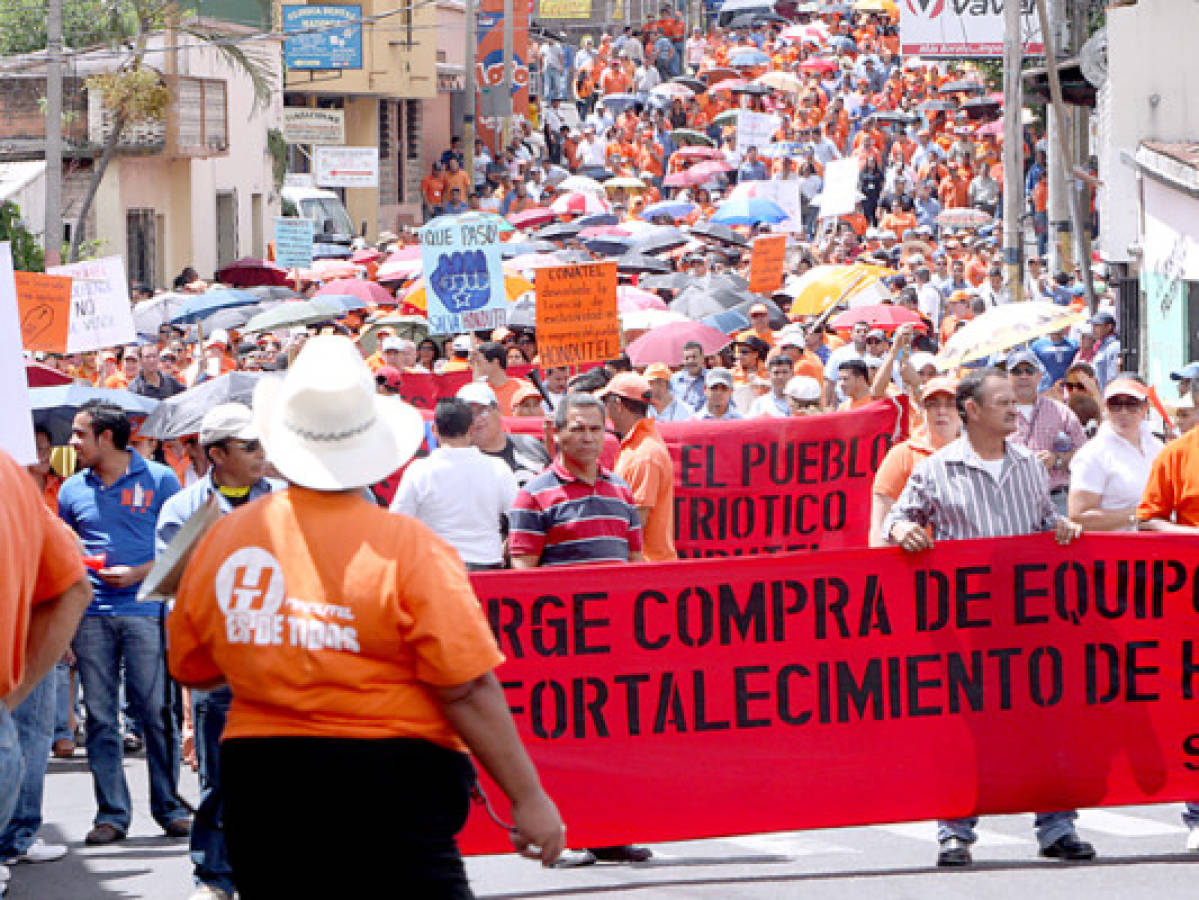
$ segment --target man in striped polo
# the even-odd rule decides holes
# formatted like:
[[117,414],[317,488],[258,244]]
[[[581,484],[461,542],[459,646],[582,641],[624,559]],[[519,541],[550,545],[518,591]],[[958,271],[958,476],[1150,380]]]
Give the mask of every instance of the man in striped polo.
[[[641,519],[631,490],[624,480],[598,465],[605,435],[606,410],[602,402],[588,393],[569,393],[554,411],[554,427],[559,453],[550,466],[520,489],[509,515],[509,548],[514,569],[577,564],[638,562],[643,560]],[[560,868],[588,865],[600,861],[644,862],[653,855],[648,847],[627,844],[578,850],[565,850],[554,865]]]
[[[995,370],[970,373],[957,385],[955,400],[965,429],[962,436],[916,465],[903,491],[885,519],[881,530],[889,542],[913,553],[933,547],[928,527],[937,539],[951,540],[996,537],[1052,531],[1059,543],[1067,544],[1081,534],[1081,527],[1059,513],[1050,497],[1047,470],[1032,451],[1008,439],[1018,430],[1015,394],[1008,378]],[[1095,857],[1095,847],[1079,839],[1073,824],[1078,815],[1072,810],[1037,814],[1035,824],[1041,855],[1055,859],[1082,860]],[[938,831],[939,847],[938,866],[966,866],[972,862],[970,846],[975,840],[976,818],[941,820]]]

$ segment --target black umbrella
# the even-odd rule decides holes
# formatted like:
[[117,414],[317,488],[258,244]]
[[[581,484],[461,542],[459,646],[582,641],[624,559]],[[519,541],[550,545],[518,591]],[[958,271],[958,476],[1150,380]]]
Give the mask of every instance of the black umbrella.
[[703,81],[696,78],[685,76],[679,76],[671,79],[671,81],[682,84],[690,89],[697,94],[706,92],[708,85]]
[[703,276],[702,278],[693,280],[692,284],[697,288],[713,293],[728,292],[734,293],[748,290],[748,282],[736,274],[729,272],[719,274]]
[[770,94],[774,90],[765,84],[752,83],[731,88],[731,92],[736,93],[764,96]]
[[974,98],[961,103],[960,111],[965,112],[971,120],[993,120],[1001,114],[1002,106],[998,101],[988,98]]
[[581,217],[576,221],[581,229],[593,227],[614,226],[618,224],[620,220],[616,215],[609,213],[600,213]]
[[981,93],[985,91],[985,85],[981,82],[970,80],[960,80],[947,83],[942,85],[938,88],[938,92],[942,94],[957,93],[963,92],[968,93]]
[[750,294],[743,300],[732,308],[735,311],[742,313],[748,317],[750,308],[758,303],[767,307],[770,326],[774,329],[780,328],[787,324],[789,320],[781,308],[770,299],[757,295]]
[[226,403],[239,403],[249,406],[257,383],[262,375],[255,373],[235,371],[202,382],[193,387],[162,402],[147,418],[140,430],[140,434],[164,440],[168,440],[199,432],[203,416],[215,406]]
[[54,446],[65,446],[70,440],[74,417],[80,408],[89,402],[98,400],[119,406],[130,416],[136,418],[149,415],[158,407],[160,401],[122,390],[97,388],[87,384],[70,384],[33,388],[28,391],[34,423],[49,429]]
[[688,236],[677,228],[669,226],[655,229],[636,237],[632,249],[644,254],[653,255],[666,252],[684,246],[689,240]]
[[613,235],[601,235],[595,237],[582,239],[583,244],[588,250],[606,256],[623,256],[632,246],[632,238]]
[[731,227],[719,223],[705,222],[696,225],[691,228],[691,235],[706,238],[735,247],[748,247],[748,239],[734,231]]
[[582,264],[595,262],[587,251],[578,249],[572,250],[560,251],[556,254],[563,264]]
[[545,227],[534,233],[534,237],[539,240],[550,241],[558,241],[575,237],[582,227],[577,220],[570,222],[558,222]]
[[589,177],[602,183],[610,178],[614,177],[614,174],[602,166],[596,166],[582,166],[575,174]]
[[669,304],[669,309],[698,321],[710,316],[717,315],[724,312],[728,308],[716,296],[699,290],[689,289],[684,292]]
[[617,259],[619,272],[631,273],[664,274],[671,271],[671,265],[646,254],[634,251],[628,251]]
[[930,99],[919,104],[918,109],[923,112],[928,112],[951,111],[957,109],[957,104],[946,100]]
[[527,241],[512,241],[502,242],[500,246],[502,258],[512,258],[527,254],[549,252],[553,252],[560,249],[558,245],[547,240],[531,240]]

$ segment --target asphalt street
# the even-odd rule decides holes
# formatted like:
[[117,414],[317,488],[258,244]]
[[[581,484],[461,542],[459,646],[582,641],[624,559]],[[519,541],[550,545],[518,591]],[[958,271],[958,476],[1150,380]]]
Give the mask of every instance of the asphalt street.
[[[935,869],[934,825],[928,822],[734,837],[654,845],[655,859],[640,865],[603,864],[575,870],[547,870],[511,855],[474,858],[467,861],[472,883],[479,898],[629,898],[853,898],[857,900],[937,900],[943,898],[1046,900],[1089,898],[1199,898],[1199,854],[1184,851],[1186,831],[1179,819],[1180,803],[1083,811],[1079,833],[1096,844],[1100,857],[1091,864],[1065,864],[1037,858],[1031,815],[989,817],[982,820],[974,867],[959,872]],[[62,862],[15,866],[8,896],[14,900],[95,900],[102,898],[149,898],[153,900],[185,900],[192,890],[186,842],[165,838],[148,814],[144,759],[133,756],[125,764],[134,798],[134,825],[127,840],[107,847],[87,848],[82,843],[94,810],[90,776],[81,753],[74,761],[52,760],[46,791],[44,840],[67,842],[72,850]],[[353,866],[353,828],[330,836],[328,858],[295,862],[300,865]],[[198,793],[195,777],[185,771],[183,795],[194,802]],[[404,896],[398,882],[393,891],[382,885],[378,897]]]

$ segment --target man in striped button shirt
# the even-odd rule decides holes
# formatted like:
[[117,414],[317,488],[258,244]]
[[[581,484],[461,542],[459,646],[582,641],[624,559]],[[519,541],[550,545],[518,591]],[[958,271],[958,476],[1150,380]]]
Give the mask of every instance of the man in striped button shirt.
[[[964,426],[964,434],[916,466],[902,493],[884,521],[883,532],[889,542],[913,553],[933,547],[933,537],[949,540],[994,537],[1052,531],[1059,543],[1067,544],[1081,534],[1081,527],[1059,514],[1049,496],[1047,470],[1032,452],[1008,439],[1018,429],[1015,396],[1008,378],[994,370],[971,373],[957,385],[956,401]],[[1072,860],[1094,858],[1094,847],[1078,838],[1074,827],[1075,811],[1038,813],[1035,823],[1041,856]],[[940,821],[938,866],[966,866],[972,862],[970,846],[974,841],[976,818]]]

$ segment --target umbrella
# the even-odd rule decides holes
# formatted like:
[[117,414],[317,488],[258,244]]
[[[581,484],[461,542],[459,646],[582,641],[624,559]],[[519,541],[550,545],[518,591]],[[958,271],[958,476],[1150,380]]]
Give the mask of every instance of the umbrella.
[[68,374],[45,364],[26,359],[25,365],[27,386],[31,388],[72,384],[73,378]]
[[976,98],[963,102],[959,109],[965,112],[970,120],[993,120],[1000,116],[1003,105],[989,98]]
[[698,207],[693,203],[674,200],[667,200],[645,206],[638,215],[642,220],[651,221],[659,216],[666,216],[675,220],[686,218]]
[[268,311],[254,316],[246,325],[246,332],[261,332],[329,321],[343,316],[346,311],[340,303],[331,301],[322,295],[311,300],[286,302]]
[[728,311],[739,313],[748,319],[750,308],[756,305],[765,306],[768,312],[768,319],[772,328],[780,328],[788,323],[788,318],[781,308],[771,299],[745,291],[740,295],[744,298]]
[[671,82],[681,84],[688,88],[697,94],[707,91],[707,83],[700,79],[687,76],[678,76],[670,80]]
[[595,215],[583,216],[576,220],[580,228],[580,234],[587,229],[596,227],[617,226],[620,221],[619,217],[611,213],[600,213]]
[[1086,311],[1078,311],[1046,301],[1030,301],[1019,303],[1011,303],[992,308],[973,319],[948,339],[937,357],[945,369],[952,369],[971,361],[981,359],[1044,335],[1081,323],[1088,317]]
[[836,62],[831,59],[824,57],[812,57],[799,64],[799,70],[806,72],[828,73],[836,71],[838,67]]
[[671,271],[670,265],[653,257],[634,251],[628,251],[617,259],[618,272],[634,274],[638,273],[663,274]]
[[195,295],[167,292],[139,302],[132,308],[132,316],[137,334],[156,335],[159,328],[164,324],[171,321],[185,303]]
[[423,269],[423,261],[419,257],[415,259],[389,260],[381,265],[375,273],[375,280],[379,282],[398,282],[417,276]]
[[718,207],[712,219],[713,223],[732,225],[755,225],[763,222],[776,223],[788,218],[789,214],[773,201],[765,198],[751,197],[739,197],[725,202]]
[[891,295],[881,281],[881,276],[891,274],[889,270],[862,264],[848,265],[822,265],[814,267],[792,282],[788,282],[784,287],[784,293],[793,298],[790,313],[792,318],[818,314],[838,302],[860,295],[867,295],[875,303]]
[[623,312],[652,309],[661,310],[667,309],[667,305],[663,299],[656,294],[642,288],[630,285],[620,285],[617,289],[617,295],[618,311]]
[[729,65],[734,68],[750,68],[769,65],[771,61],[770,56],[762,51],[755,48],[739,48],[733,50],[728,57]]
[[259,298],[246,290],[217,289],[201,294],[189,296],[178,308],[169,320],[173,324],[193,323],[207,318],[218,310],[259,303]]
[[236,287],[267,286],[282,286],[287,284],[289,280],[288,271],[271,261],[258,258],[247,257],[234,261],[217,271],[217,279],[221,282]]
[[714,67],[698,73],[699,77],[705,80],[710,85],[718,83],[723,80],[737,77],[738,73],[734,70],[730,68],[720,67]]
[[375,282],[359,279],[337,279],[326,283],[314,293],[316,298],[327,295],[352,295],[358,297],[368,306],[385,305],[395,305],[395,297],[383,286]]
[[925,329],[922,317],[917,313],[904,307],[887,304],[869,304],[871,305],[854,306],[832,318],[830,324],[836,329],[851,329],[858,321],[865,321],[873,328],[879,328],[885,331],[892,331],[905,324],[917,325],[919,330]]
[[720,127],[737,127],[739,120],[739,110],[735,109],[731,109],[720,113],[713,118],[712,125]]
[[702,177],[705,181],[713,179],[733,170],[732,166],[722,159],[710,159],[693,164],[687,171],[694,177],[698,178]]
[[755,80],[757,84],[764,85],[772,89],[796,94],[802,91],[803,85],[799,78],[792,73],[780,71],[771,71],[760,76]]
[[672,273],[648,275],[639,279],[639,286],[652,290],[665,290],[680,291],[692,284],[695,280],[692,276],[682,272],[670,272]]
[[49,428],[54,445],[63,446],[69,442],[74,416],[82,406],[94,400],[116,405],[132,416],[140,417],[148,415],[159,405],[159,401],[126,391],[100,388],[82,384],[70,384],[57,386],[30,388],[28,392],[35,424]]
[[751,323],[749,317],[739,309],[735,308],[702,318],[703,323],[719,330],[727,335],[732,335],[749,327]]
[[592,193],[600,197],[605,197],[605,192],[602,184],[594,178],[576,174],[568,177],[559,183],[558,188],[562,194],[577,192]]
[[533,240],[518,241],[512,240],[501,244],[501,256],[505,258],[511,258],[538,253],[552,253],[560,248],[550,241],[535,239]]
[[353,252],[350,258],[350,261],[357,264],[367,265],[376,262],[382,258],[384,254],[379,250],[372,247],[368,247]]
[[755,96],[765,96],[771,93],[774,89],[764,84],[750,83],[750,84],[739,86],[732,88],[732,93],[745,94]]
[[343,313],[367,308],[367,304],[359,297],[350,294],[340,295],[329,294],[320,296],[320,302],[338,306]]
[[694,236],[705,237],[727,245],[738,247],[748,247],[748,239],[734,231],[727,225],[716,222],[707,222],[694,225],[689,232]]
[[986,89],[984,84],[980,82],[971,80],[959,80],[946,83],[938,87],[938,92],[942,94],[959,93],[984,93]]
[[306,272],[311,276],[310,280],[319,280],[324,281],[333,279],[350,278],[355,278],[362,274],[363,267],[347,259],[316,259]]
[[699,145],[679,147],[671,156],[686,160],[691,159],[707,160],[712,159],[721,160],[725,159],[724,152],[718,148],[710,146]]
[[942,211],[935,219],[938,225],[948,228],[978,228],[991,224],[994,220],[992,216],[984,211],[969,207],[952,207]]
[[508,221],[513,225],[519,228],[538,227],[549,223],[555,220],[556,214],[548,208],[539,207],[526,210],[508,215]]
[[669,227],[661,227],[635,236],[633,248],[639,252],[651,255],[663,253],[684,246],[688,241],[688,237],[679,228]]
[[687,316],[671,310],[663,309],[639,309],[620,313],[620,323],[623,330],[627,332],[636,331],[646,331],[675,322],[691,321]]
[[956,104],[949,101],[937,99],[924,100],[920,105],[916,108],[923,112],[934,112],[951,111],[957,108]]
[[747,79],[739,77],[726,79],[714,84],[708,91],[713,94],[725,92],[731,92],[737,88],[746,86],[752,83]]
[[600,98],[606,108],[618,113],[634,105],[643,103],[643,99],[638,94],[618,93],[604,95]]
[[689,288],[669,303],[668,308],[697,321],[709,316],[720,314],[735,304],[724,304],[716,295],[701,290]]
[[351,255],[350,248],[342,244],[320,241],[318,235],[318,240],[314,241],[313,248],[313,255],[314,261],[347,261]]
[[872,113],[871,118],[880,123],[913,124],[920,120],[918,116],[900,111],[883,110]]
[[234,371],[205,381],[160,403],[139,429],[140,434],[162,440],[170,440],[199,432],[203,417],[207,411],[218,405],[226,403],[239,403],[251,406],[254,389],[260,378],[260,373]]
[[692,341],[698,341],[706,354],[715,353],[730,343],[729,337],[720,331],[700,322],[687,321],[671,323],[655,328],[628,345],[626,352],[634,366],[643,366],[658,362],[674,366],[681,365],[684,345]]
[[[200,329],[203,334],[210,334],[218,329],[222,330],[241,329],[253,316],[265,310],[260,302],[253,305],[219,310],[201,321]],[[275,302],[271,302],[272,307]]]
[[550,208],[557,214],[589,215],[600,213],[609,213],[611,209],[607,201],[593,193],[588,192],[574,191],[560,196],[553,201]]
[[627,229],[613,223],[611,224],[604,224],[590,225],[580,230],[578,237],[583,240],[592,238],[609,236],[624,237],[631,237],[631,232]]
[[535,292],[530,291],[520,295],[507,309],[507,325],[511,327],[536,328],[536,307]]
[[293,289],[285,286],[257,286],[248,289],[248,293],[254,294],[258,298],[263,301],[279,301],[293,299],[298,299],[303,296]]
[[688,85],[675,81],[671,81],[658,84],[649,91],[650,95],[660,96],[671,100],[676,98],[683,99],[688,99],[694,96],[696,91]]
[[633,243],[631,237],[612,234],[614,235],[599,235],[582,239],[584,246],[591,251],[606,256],[620,256],[630,249]]
[[1002,135],[1004,128],[1001,118],[983,125],[975,132],[979,135],[983,135],[998,136]]
[[676,128],[668,133],[670,140],[676,147],[689,146],[703,146],[715,148],[715,143],[711,137],[698,131],[682,128]]
[[563,265],[563,261],[555,254],[551,252],[527,254],[504,261],[503,265],[506,271],[520,273],[524,271]]
[[378,345],[377,331],[384,327],[390,328],[396,337],[409,339],[416,343],[427,337],[429,332],[427,317],[393,313],[374,320],[361,330],[360,346],[368,353],[374,353]]
[[885,13],[894,16],[899,16],[899,11],[897,5],[893,0],[857,0],[853,5],[854,10],[861,12],[872,13]]
[[604,188],[608,190],[626,189],[627,190],[647,190],[647,185],[639,179],[631,176],[618,176],[607,180],[603,184]]
[[578,221],[554,223],[534,233],[536,238],[546,241],[559,241],[575,237],[583,226]]

